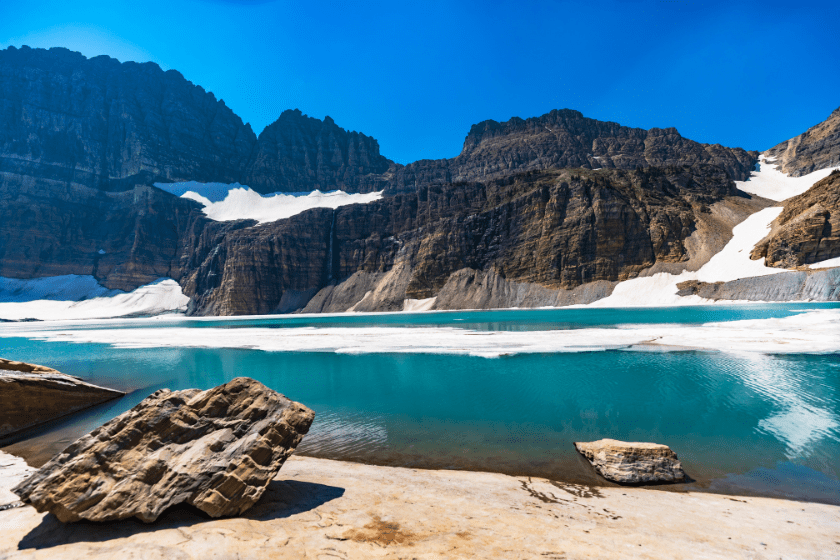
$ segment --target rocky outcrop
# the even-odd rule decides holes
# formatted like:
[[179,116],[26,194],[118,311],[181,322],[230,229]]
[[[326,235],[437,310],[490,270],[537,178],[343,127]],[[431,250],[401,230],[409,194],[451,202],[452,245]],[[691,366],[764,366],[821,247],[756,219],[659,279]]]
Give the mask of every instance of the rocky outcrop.
[[563,109],[525,120],[515,117],[504,123],[489,120],[472,126],[460,154],[455,158],[444,160],[422,160],[396,170],[389,186],[389,192],[407,192],[424,185],[466,181],[482,181],[528,171],[565,168],[610,169],[632,170],[641,167],[679,166],[703,164],[715,165],[723,169],[735,180],[746,180],[757,162],[758,153],[716,145],[705,145],[682,137],[674,128],[645,130],[587,118],[577,111]]
[[111,521],[135,516],[145,522],[153,521],[168,507],[185,502],[214,517],[240,514],[257,502],[282,465],[307,432],[314,418],[314,412],[249,378],[238,378],[210,390],[158,391],[130,410],[76,441],[13,490],[24,501],[30,503],[40,512],[49,511],[62,521]]
[[253,189],[263,193],[282,192],[297,192],[342,190],[346,192],[370,192],[383,189],[388,177],[384,175],[394,164],[379,153],[379,145],[375,139],[357,132],[349,132],[341,128],[327,115],[323,121],[304,115],[298,109],[284,111],[276,121],[267,127],[259,136],[256,150],[243,181]]
[[46,422],[122,396],[122,392],[93,385],[74,377],[44,366],[0,359],[0,439]]
[[[699,215],[710,213],[709,205],[738,193],[728,175],[718,167],[700,165],[691,167],[648,168],[637,171],[601,170],[576,170],[533,172],[485,183],[467,183],[431,186],[363,205],[350,205],[333,210],[317,209],[278,222],[236,230],[218,239],[216,246],[185,282],[185,292],[196,300],[195,313],[265,313],[281,308],[284,297],[294,300],[314,289],[319,292],[305,310],[324,311],[347,305],[357,310],[401,310],[404,299],[425,299],[439,294],[454,273],[468,268],[518,286],[498,287],[488,301],[547,300],[578,302],[578,296],[558,295],[557,290],[571,290],[594,281],[614,282],[632,278],[658,262],[680,263],[690,258],[685,242],[695,229]],[[517,285],[533,284],[556,291],[551,295]],[[580,297],[585,301],[601,291],[596,290]]]
[[668,446],[654,443],[624,442],[611,439],[604,439],[593,442],[575,442],[575,447],[593,466],[600,475],[609,480],[623,484],[643,484],[680,482],[685,480],[686,476],[676,455]]
[[768,162],[777,165],[779,169],[790,176],[799,177],[821,169],[840,166],[840,107],[832,112],[828,119],[812,127],[805,132],[766,151],[764,155],[775,160]]
[[751,252],[751,259],[766,258],[766,264],[773,267],[792,268],[806,264],[812,264],[840,256],[840,169],[816,183],[808,191],[785,201],[784,209],[772,225],[771,231]]
[[188,81],[177,70],[164,71],[154,63],[120,62],[104,55],[90,59],[61,47],[48,50],[10,47],[0,52],[0,173],[78,184],[107,191],[127,190],[137,185],[148,185],[155,180],[174,181],[185,180],[233,182],[240,178],[256,144],[255,134],[220,99]]
[[782,272],[777,274],[739,279],[727,282],[717,282],[711,283],[692,280],[678,284],[678,295],[683,296],[697,295],[710,300],[773,302],[774,301],[840,301],[840,267],[808,271]]

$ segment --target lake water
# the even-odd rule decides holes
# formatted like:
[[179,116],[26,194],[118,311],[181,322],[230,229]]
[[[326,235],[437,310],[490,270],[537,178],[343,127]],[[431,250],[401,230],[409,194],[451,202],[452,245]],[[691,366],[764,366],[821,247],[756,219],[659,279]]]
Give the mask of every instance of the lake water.
[[[511,333],[526,340],[590,333],[601,342],[634,329],[683,332],[688,341],[709,321],[744,326],[731,332],[754,334],[768,326],[805,316],[801,312],[840,313],[838,304],[774,304],[643,309],[568,309],[193,320],[189,319],[144,320],[66,324],[14,323],[0,325],[0,357],[44,364],[97,384],[130,391],[126,397],[23,434],[3,448],[41,463],[83,434],[129,408],[159,388],[209,388],[238,376],[249,376],[317,411],[315,423],[298,450],[299,454],[388,465],[483,470],[544,477],[588,484],[604,484],[572,447],[572,442],[604,438],[665,443],[677,452],[694,483],[669,488],[781,496],[840,504],[840,353],[818,354],[699,350],[633,343],[577,352],[580,342],[556,352],[508,351],[497,357],[471,354],[470,341],[491,333]],[[379,333],[403,337],[393,346],[345,349],[346,339]],[[823,331],[812,334],[798,326],[778,344],[796,343],[811,336],[839,337],[840,333]],[[289,352],[229,346],[263,346],[294,335]],[[343,336],[339,351],[324,350],[329,341]],[[293,349],[311,348],[311,338],[319,339],[318,351]],[[456,340],[440,354],[434,345]],[[149,347],[127,347],[126,339]],[[504,339],[516,349],[519,339]]]

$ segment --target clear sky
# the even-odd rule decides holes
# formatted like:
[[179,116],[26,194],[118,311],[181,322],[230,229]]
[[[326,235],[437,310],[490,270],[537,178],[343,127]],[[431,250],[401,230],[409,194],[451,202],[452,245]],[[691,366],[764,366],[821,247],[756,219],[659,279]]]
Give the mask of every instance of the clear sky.
[[285,109],[297,108],[314,117],[332,116],[340,126],[378,138],[382,153],[399,162],[456,156],[471,125],[486,119],[537,116],[556,108],[573,108],[590,117],[643,128],[675,126],[685,136],[699,141],[764,150],[825,119],[840,103],[840,3],[807,1],[713,2],[688,0],[555,2],[502,1],[338,2],[247,0],[0,0],[0,46],[66,47],[89,56],[107,54],[120,60],[153,61],[212,91],[259,133]]

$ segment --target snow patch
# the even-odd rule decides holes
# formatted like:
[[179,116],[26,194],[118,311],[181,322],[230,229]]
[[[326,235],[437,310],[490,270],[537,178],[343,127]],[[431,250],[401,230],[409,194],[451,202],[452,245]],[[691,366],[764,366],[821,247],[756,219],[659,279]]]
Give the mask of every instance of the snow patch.
[[158,321],[147,327],[132,321],[132,328],[112,328],[120,322],[111,322],[89,325],[82,329],[56,325],[45,326],[37,323],[20,323],[13,325],[0,325],[0,337],[23,337],[40,340],[85,343],[103,343],[125,348],[191,347],[216,348],[245,348],[282,352],[329,352],[353,354],[378,353],[418,353],[470,355],[491,358],[511,354],[603,351],[610,349],[682,349],[690,348],[754,354],[833,353],[840,351],[840,309],[810,311],[779,319],[743,320],[701,324],[630,324],[615,328],[589,328],[536,331],[482,331],[452,327],[297,327],[281,328],[245,327],[239,328],[162,326]]
[[741,278],[767,275],[785,272],[785,269],[766,267],[764,263],[765,259],[751,260],[750,253],[753,247],[770,232],[770,224],[782,211],[782,207],[770,207],[755,213],[733,228],[733,237],[727,245],[696,272],[686,271],[678,275],[659,273],[648,277],[638,278],[619,283],[611,295],[587,305],[593,307],[624,307],[695,304],[706,304],[714,302],[697,296],[677,296],[677,284],[689,280],[698,280],[704,282],[725,282]]
[[183,294],[178,283],[171,279],[163,278],[129,292],[108,289],[100,285],[93,276],[66,275],[54,277],[23,280],[0,277],[0,318],[10,320],[32,319],[45,320],[99,319],[137,315],[153,315],[185,310],[190,299]]
[[833,258],[823,261],[809,265],[808,269],[816,269],[827,268],[840,267],[840,257]]
[[750,178],[746,181],[736,181],[736,186],[743,191],[776,201],[781,201],[805,192],[816,182],[826,177],[833,171],[840,168],[836,167],[818,170],[801,177],[791,177],[776,169],[772,164],[776,159],[769,159],[760,154],[759,159],[758,170],[751,173]]
[[368,203],[382,198],[382,192],[352,194],[341,191],[322,192],[317,190],[307,193],[276,193],[264,196],[238,183],[229,184],[219,183],[198,183],[193,181],[184,183],[155,183],[156,187],[181,197],[193,200],[203,205],[205,215],[216,221],[227,221],[243,219],[254,219],[261,223],[265,223],[287,218],[313,208],[337,208],[345,205],[359,203]]

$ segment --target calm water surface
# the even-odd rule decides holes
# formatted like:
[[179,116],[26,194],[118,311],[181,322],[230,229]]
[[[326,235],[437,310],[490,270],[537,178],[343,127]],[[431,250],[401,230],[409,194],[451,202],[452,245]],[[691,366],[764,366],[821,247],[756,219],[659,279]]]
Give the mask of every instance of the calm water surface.
[[[771,355],[684,351],[676,352],[630,351],[514,355],[497,358],[427,354],[362,354],[272,352],[244,349],[120,349],[101,344],[32,341],[25,338],[0,338],[0,356],[48,365],[95,383],[130,391],[127,397],[26,433],[5,448],[39,464],[83,434],[124,411],[158,389],[209,388],[241,375],[252,377],[317,411],[316,421],[297,452],[305,455],[401,466],[487,470],[595,484],[602,483],[575,452],[571,442],[604,438],[667,443],[677,452],[694,483],[671,489],[695,489],[782,496],[840,504],[840,355]],[[797,311],[840,306],[823,304],[763,305],[644,309],[580,309],[278,318],[163,322],[155,327],[225,328],[264,327],[454,326],[480,330],[541,330],[592,327],[618,328],[627,323],[691,323],[785,317]],[[149,322],[120,324],[116,328],[149,327]]]

